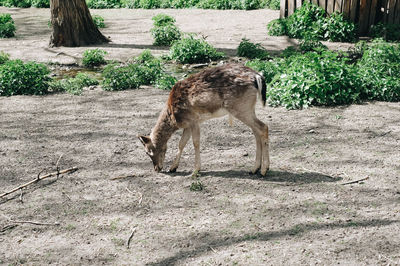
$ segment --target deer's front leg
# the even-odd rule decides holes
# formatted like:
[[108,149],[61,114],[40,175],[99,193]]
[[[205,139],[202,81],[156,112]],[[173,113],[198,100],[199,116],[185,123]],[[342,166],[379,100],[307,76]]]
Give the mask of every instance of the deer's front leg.
[[179,142],[179,147],[178,153],[169,171],[172,172],[176,172],[177,169],[179,165],[180,160],[183,150],[187,143],[190,138],[191,134],[191,129],[189,128],[185,128],[183,131],[181,138]]
[[192,139],[195,151],[195,161],[194,172],[196,172],[200,171],[201,166],[200,151],[200,129],[199,124],[195,123],[191,128],[192,135]]

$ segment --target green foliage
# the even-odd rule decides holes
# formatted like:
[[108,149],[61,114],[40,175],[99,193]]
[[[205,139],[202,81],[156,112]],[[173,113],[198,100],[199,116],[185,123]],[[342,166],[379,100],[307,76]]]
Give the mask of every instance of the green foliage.
[[31,7],[31,0],[3,0],[2,3],[3,6],[8,7],[12,7],[27,8]]
[[263,72],[262,73],[265,79],[266,84],[270,83],[277,74],[281,72],[280,64],[279,60],[269,61],[265,61],[257,59],[247,62],[246,65],[247,66],[254,69],[259,72]]
[[312,51],[322,49],[327,49],[327,47],[321,43],[315,35],[314,36],[312,32],[307,32],[303,34],[303,39],[300,40],[299,46],[301,51],[304,52]]
[[174,86],[177,81],[177,79],[176,78],[172,76],[167,74],[162,74],[161,77],[156,80],[155,86],[160,89],[165,90],[169,90]]
[[31,0],[31,3],[33,7],[40,8],[49,8],[50,6],[50,0]]
[[269,85],[267,92],[268,101],[272,105],[282,105],[290,109],[306,107],[312,105],[332,105],[353,103],[359,99],[360,89],[356,84],[357,78],[357,72],[354,66],[347,63],[348,59],[341,57],[336,53],[328,50],[321,53],[311,52],[304,54],[295,55],[286,59],[280,66],[281,73],[275,76]]
[[87,3],[87,4],[89,8],[98,9],[105,9],[114,8],[118,8],[122,7],[122,5],[121,0],[88,0]]
[[263,7],[275,10],[279,10],[280,8],[280,0],[263,0],[261,4],[262,7],[263,5]]
[[122,65],[112,64],[105,67],[102,74],[104,79],[102,84],[104,90],[119,90],[134,89],[139,88],[140,85],[150,85],[155,83],[164,73],[162,68],[160,59],[157,58],[152,55],[148,49],[141,54],[126,65]]
[[169,25],[174,24],[176,20],[172,17],[168,15],[161,13],[154,16],[152,17],[153,23],[153,25],[157,27]]
[[250,10],[259,9],[261,6],[261,1],[259,0],[242,0],[241,3],[242,5],[238,7],[242,7],[240,8],[236,8],[234,9],[239,9]]
[[188,36],[178,41],[174,42],[170,50],[170,57],[175,60],[179,62],[184,64],[189,63],[201,63],[208,62],[212,60],[217,60],[223,57],[224,55],[223,53],[219,52],[212,46],[203,39],[196,38],[192,35],[188,35]]
[[48,83],[50,79],[49,75],[50,71],[45,65],[33,62],[29,62],[25,63],[20,60],[9,60],[0,65],[0,96],[6,96],[26,94],[31,95],[31,94],[38,95],[42,94],[47,93],[48,89]]
[[354,42],[357,38],[357,29],[356,25],[344,19],[343,15],[339,13],[334,13],[329,16],[326,13],[322,8],[310,3],[304,3],[301,8],[297,9],[292,15],[285,19],[280,19],[272,21],[267,25],[269,35],[274,36],[287,35],[292,38],[307,38],[306,43],[314,45],[312,42],[320,40],[339,41],[344,42],[342,41]]
[[377,25],[373,25],[371,29],[371,34],[370,32],[371,37],[376,38],[382,38],[387,41],[400,41],[400,25],[398,24],[388,24],[378,23]]
[[16,29],[14,23],[14,22],[10,14],[0,14],[0,38],[6,38],[13,37],[15,34]]
[[107,53],[106,51],[96,48],[97,49],[86,50],[84,51],[82,60],[82,64],[87,67],[92,67],[101,65],[106,63],[106,61],[104,57]]
[[167,24],[169,25],[155,27],[151,29],[151,33],[154,40],[153,44],[159,46],[168,46],[172,45],[173,42],[180,39],[181,37],[181,33],[177,26],[173,24]]
[[322,26],[324,33],[323,39],[336,42],[352,42],[356,41],[357,29],[356,25],[348,21],[344,18],[342,14],[335,12],[326,18]]
[[93,15],[92,18],[95,25],[99,28],[105,28],[106,26],[104,22],[104,18],[102,16],[98,15]]
[[360,77],[361,85],[364,89],[363,96],[368,99],[374,100],[393,101],[400,101],[400,44],[390,44],[378,39],[371,44],[365,47],[365,50],[361,59],[357,64]]
[[267,26],[268,34],[271,36],[280,36],[285,35],[287,34],[287,30],[286,19],[275,19],[268,23]]
[[73,95],[81,95],[83,91],[83,88],[86,87],[99,84],[98,80],[84,73],[79,73],[74,77],[76,78],[70,78],[59,80],[55,80],[50,83],[50,90],[54,92],[63,92],[65,91]]
[[195,180],[197,181],[192,182],[190,186],[190,191],[202,191],[204,188],[204,186],[200,180]]
[[248,39],[244,38],[243,38],[237,49],[237,55],[239,56],[246,57],[250,59],[257,59],[255,58],[262,59],[267,59],[271,57],[264,47],[260,46],[262,45],[258,43],[257,44],[251,43]]
[[5,62],[9,61],[9,54],[6,53],[2,51],[0,51],[0,65],[5,63]]

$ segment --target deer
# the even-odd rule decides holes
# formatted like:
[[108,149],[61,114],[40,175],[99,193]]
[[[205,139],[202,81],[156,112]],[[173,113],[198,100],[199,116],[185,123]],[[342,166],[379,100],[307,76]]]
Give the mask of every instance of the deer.
[[167,142],[177,130],[183,129],[178,148],[178,152],[168,172],[176,172],[184,149],[191,136],[195,153],[194,173],[198,173],[201,167],[200,148],[200,124],[207,120],[228,115],[240,120],[252,130],[256,140],[256,155],[254,167],[250,171],[250,175],[259,173],[265,177],[270,165],[269,154],[269,141],[268,126],[257,118],[254,110],[258,94],[264,107],[266,102],[266,86],[264,77],[253,69],[237,63],[230,63],[225,65],[208,68],[176,83],[172,88],[165,106],[160,113],[158,119],[149,136],[138,135],[139,139],[144,146],[146,154],[151,158],[155,171],[159,172],[163,169],[163,165],[167,148]]

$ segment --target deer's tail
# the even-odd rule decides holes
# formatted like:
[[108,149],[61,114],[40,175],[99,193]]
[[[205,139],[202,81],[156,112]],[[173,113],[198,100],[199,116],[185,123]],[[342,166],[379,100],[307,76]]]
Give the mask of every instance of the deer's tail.
[[264,107],[266,103],[266,84],[265,79],[261,73],[259,73],[255,75],[256,80],[255,81],[255,86],[257,89],[261,97],[262,103]]

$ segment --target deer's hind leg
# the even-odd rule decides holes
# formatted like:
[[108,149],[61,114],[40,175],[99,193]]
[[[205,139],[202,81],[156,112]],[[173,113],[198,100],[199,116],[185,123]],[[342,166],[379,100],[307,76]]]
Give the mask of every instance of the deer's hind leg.
[[191,133],[191,128],[185,128],[183,131],[181,138],[179,142],[178,150],[178,154],[177,154],[173,163],[170,168],[169,172],[173,173],[174,171],[175,173],[179,165],[180,160],[183,150],[191,136],[192,132]]

